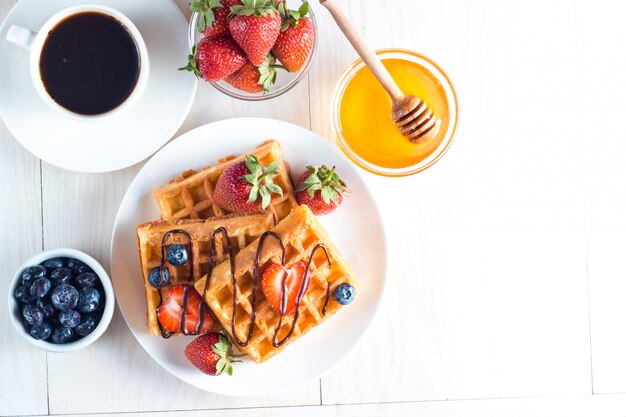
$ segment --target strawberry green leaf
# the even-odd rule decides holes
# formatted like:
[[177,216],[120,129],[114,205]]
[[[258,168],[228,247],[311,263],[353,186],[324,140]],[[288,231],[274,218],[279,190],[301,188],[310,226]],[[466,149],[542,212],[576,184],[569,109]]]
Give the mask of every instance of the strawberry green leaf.
[[265,60],[258,68],[260,76],[258,84],[264,87],[264,92],[269,92],[272,85],[276,82],[277,76],[277,68],[285,68],[281,65],[276,65],[276,59],[270,52]]
[[309,3],[305,1],[305,2],[301,3],[303,4],[299,7],[298,11],[300,16],[306,16],[309,12]]
[[280,172],[280,166],[279,162],[275,161],[271,163],[265,168],[261,165],[258,159],[255,155],[249,155],[245,161],[246,166],[250,173],[242,176],[245,181],[252,185],[248,195],[248,202],[251,203],[257,201],[260,195],[262,202],[262,208],[265,209],[269,204],[271,200],[270,192],[282,195],[283,192],[279,185],[273,183],[272,178]]
[[192,72],[198,78],[202,78],[202,76],[200,72],[197,67],[197,62],[195,58],[196,48],[195,44],[192,48],[191,54],[188,55],[188,62],[186,66],[184,67],[178,68],[178,70],[184,70]]
[[269,191],[273,192],[282,196],[283,195],[283,191],[281,187],[278,185],[274,183],[267,183],[266,186]]
[[201,15],[198,17],[197,27],[200,32],[203,32],[207,27],[211,27],[215,20],[214,8],[215,9],[223,6],[222,5],[221,0],[195,0],[189,5],[190,10]]
[[321,192],[321,196],[323,201],[327,204],[331,203],[330,202],[330,192],[328,187],[322,187]]
[[322,186],[320,182],[320,184],[314,184],[306,189],[310,197],[313,198],[316,191],[321,190]]
[[273,13],[278,13],[276,6],[275,0],[241,0],[242,4],[238,5],[234,5],[230,7],[229,19],[236,15],[249,16],[255,15],[260,17],[262,16],[266,16]]
[[317,190],[321,190],[320,196],[325,203],[330,204],[331,200],[335,205],[339,205],[339,196],[343,195],[346,191],[349,191],[345,184],[335,172],[335,166],[331,170],[323,164],[320,168],[313,166],[307,166],[308,177],[298,185],[295,190],[300,191],[306,190],[311,198],[315,198],[315,193]]
[[225,336],[220,336],[218,342],[213,345],[212,351],[217,354],[220,358],[215,365],[217,374],[220,374],[224,372],[228,374],[228,375],[232,375],[232,363],[241,361],[234,359],[234,356],[231,350],[231,344],[230,339]]
[[259,194],[261,195],[262,203],[262,209],[266,209],[269,205],[271,201],[271,197],[269,191],[264,187],[260,188],[259,189]]
[[251,187],[250,192],[249,190],[248,202],[250,203],[254,202],[258,199],[259,191],[259,187],[255,185],[256,186]]
[[338,196],[339,195],[337,191],[335,189],[328,187],[328,188],[330,191],[330,198],[331,200],[336,206],[339,205]]
[[218,374],[221,374],[224,370],[226,368],[227,364],[228,363],[226,359],[222,357],[223,358],[220,358],[216,364],[216,369]]
[[280,165],[279,162],[275,161],[274,161],[267,166],[265,170],[267,172],[273,172],[278,173]]
[[253,185],[257,185],[258,183],[258,175],[251,173],[252,174],[247,174],[242,177],[248,182]]
[[261,174],[263,169],[258,159],[255,155],[249,155],[248,157],[247,155],[245,162],[247,167],[251,174],[257,176]]
[[281,31],[287,30],[290,26],[297,27],[299,20],[303,18],[309,11],[309,5],[306,1],[296,10],[288,10],[286,6],[286,2],[282,2],[282,15],[283,21],[281,27]]

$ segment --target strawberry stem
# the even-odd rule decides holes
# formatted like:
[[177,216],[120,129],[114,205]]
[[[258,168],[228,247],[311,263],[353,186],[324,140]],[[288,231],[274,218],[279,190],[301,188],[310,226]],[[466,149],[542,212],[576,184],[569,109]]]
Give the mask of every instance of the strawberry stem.
[[259,184],[261,184],[264,179],[269,176],[273,176],[277,173],[270,171],[268,171],[261,175],[258,179]]
[[322,181],[322,185],[324,185],[330,181],[331,180],[334,173],[336,169],[336,168],[334,165],[333,167],[329,173],[328,174],[326,178]]

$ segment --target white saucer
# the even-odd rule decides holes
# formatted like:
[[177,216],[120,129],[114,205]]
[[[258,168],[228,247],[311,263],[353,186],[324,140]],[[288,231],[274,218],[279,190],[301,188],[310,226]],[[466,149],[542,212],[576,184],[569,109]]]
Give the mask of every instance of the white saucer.
[[[340,361],[358,342],[373,318],[380,302],[385,282],[386,264],[386,244],[382,222],[374,199],[357,169],[338,149],[319,136],[303,128],[281,121],[257,118],[243,118],[226,120],[202,126],[181,136],[163,148],[148,161],[132,182],[121,204],[114,226],[111,248],[111,275],[118,304],[127,324],[143,348],[165,369],[182,380],[199,388],[224,395],[239,396],[267,395],[292,389],[312,379],[320,377]],[[210,164],[227,155],[244,153],[269,138],[280,140],[284,158],[291,166],[292,176],[296,177],[310,164],[333,166],[353,191],[334,212],[319,219],[337,246],[352,265],[360,282],[361,289],[354,301],[304,336],[286,347],[284,351],[260,365],[248,360],[235,364],[233,376],[224,375],[213,377],[205,375],[191,365],[184,356],[184,348],[194,338],[182,336],[165,339],[147,334],[145,294],[137,250],[136,225],[160,218],[158,210],[151,191],[190,168],[198,169]]]
[[176,70],[186,63],[188,52],[187,30],[188,24],[178,7],[170,0],[103,0],[97,2],[117,9],[131,19],[141,32],[147,46],[151,69],[147,87],[139,102],[126,112],[112,119],[97,123],[88,123],[72,120],[55,111],[40,99],[33,86],[29,74],[28,53],[5,40],[8,28],[13,24],[21,25],[35,31],[55,12],[78,3],[76,0],[20,0],[8,14],[0,29],[0,115],[13,135],[28,150],[48,163],[65,169],[84,172],[106,172],[121,169],[137,163],[148,157],[168,141],[176,132],[186,117],[194,98],[197,81],[191,73]]

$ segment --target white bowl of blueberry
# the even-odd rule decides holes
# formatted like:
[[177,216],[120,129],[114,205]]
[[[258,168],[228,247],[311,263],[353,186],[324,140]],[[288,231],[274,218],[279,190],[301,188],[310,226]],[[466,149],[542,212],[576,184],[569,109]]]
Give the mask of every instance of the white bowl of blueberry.
[[28,260],[19,268],[14,277],[9,292],[9,304],[10,316],[17,331],[21,336],[32,344],[46,350],[56,352],[65,352],[79,350],[91,344],[103,334],[112,319],[114,307],[114,292],[109,276],[99,263],[89,255],[74,249],[55,249],[42,252]]

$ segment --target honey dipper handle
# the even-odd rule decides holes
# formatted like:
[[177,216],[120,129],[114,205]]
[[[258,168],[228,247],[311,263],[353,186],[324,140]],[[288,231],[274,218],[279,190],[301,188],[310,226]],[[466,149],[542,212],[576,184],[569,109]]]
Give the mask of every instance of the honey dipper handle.
[[396,83],[389,72],[384,66],[374,51],[369,45],[359,30],[345,13],[336,0],[320,0],[320,4],[327,8],[339,27],[356,51],[378,80],[390,96],[394,102],[400,102],[405,96]]

